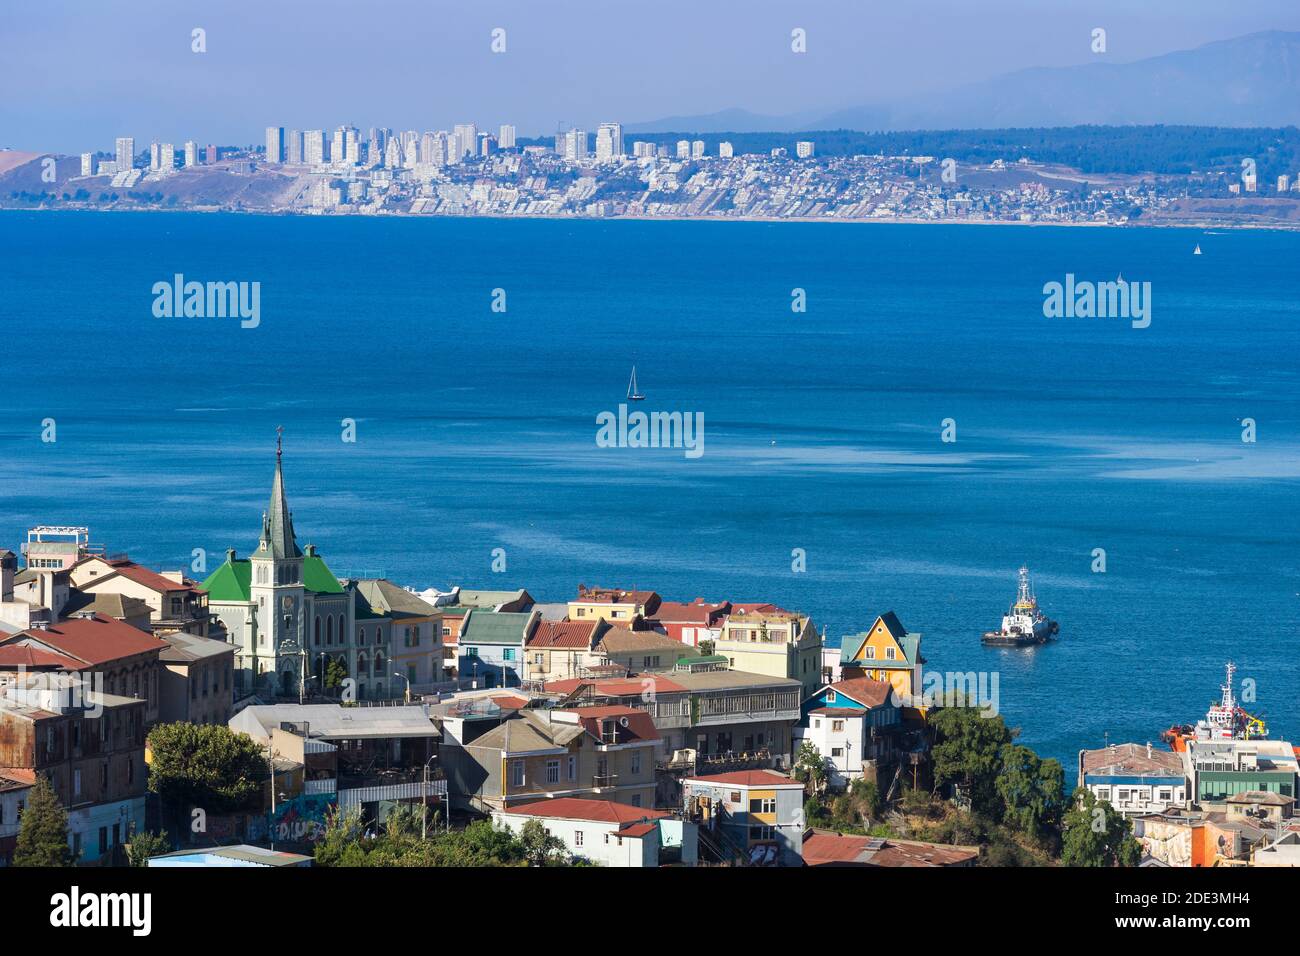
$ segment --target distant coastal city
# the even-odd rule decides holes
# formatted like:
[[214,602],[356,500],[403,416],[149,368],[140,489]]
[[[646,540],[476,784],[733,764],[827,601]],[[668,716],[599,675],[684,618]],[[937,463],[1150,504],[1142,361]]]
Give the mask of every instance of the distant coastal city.
[[[157,209],[309,214],[872,221],[1022,223],[1085,225],[1261,225],[1300,228],[1300,170],[1270,168],[1267,180],[1252,156],[1217,156],[1205,169],[1168,172],[1082,171],[1053,158],[1039,159],[1028,145],[1005,150],[1007,156],[972,160],[939,154],[866,152],[868,137],[848,131],[799,134],[649,134],[633,139],[618,122],[606,122],[594,131],[567,129],[546,140],[519,138],[513,124],[489,132],[470,122],[437,132],[342,125],[332,131],[266,127],[264,145],[244,146],[151,141],[146,149],[133,135],[118,136],[112,151],[86,151],[78,157],[0,151],[0,206],[23,208]],[[1077,128],[1098,145],[1106,141],[1107,129]]]

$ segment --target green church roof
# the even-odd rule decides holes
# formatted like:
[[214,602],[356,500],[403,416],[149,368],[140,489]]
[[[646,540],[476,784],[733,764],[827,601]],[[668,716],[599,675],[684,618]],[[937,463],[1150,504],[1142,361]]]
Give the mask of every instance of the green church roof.
[[210,600],[233,602],[250,600],[251,565],[248,560],[228,560],[201,583],[200,588],[208,593]]
[[[251,563],[247,558],[226,561],[201,584],[200,588],[208,593],[210,600],[222,602],[251,601]],[[338,580],[328,568],[323,559],[317,556],[310,555],[303,558],[303,587],[309,592],[321,594],[341,594],[344,590]]]
[[309,555],[304,559],[303,568],[303,582],[306,589],[316,593],[343,593],[343,588],[338,580],[328,568],[323,559],[314,555]]

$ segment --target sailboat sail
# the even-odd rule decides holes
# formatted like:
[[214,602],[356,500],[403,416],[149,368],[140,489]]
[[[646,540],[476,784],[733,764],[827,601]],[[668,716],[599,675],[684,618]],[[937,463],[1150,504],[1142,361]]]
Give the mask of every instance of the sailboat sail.
[[627,400],[637,401],[642,400],[646,397],[639,391],[637,386],[636,371],[635,364],[632,369],[631,376],[628,387],[627,396]]

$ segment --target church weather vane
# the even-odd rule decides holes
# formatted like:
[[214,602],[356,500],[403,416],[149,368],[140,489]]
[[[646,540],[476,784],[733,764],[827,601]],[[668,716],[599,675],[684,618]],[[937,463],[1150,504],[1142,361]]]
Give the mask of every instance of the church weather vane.
[[277,448],[276,452],[278,461],[282,457],[282,437],[284,430],[284,426],[276,426],[277,438]]

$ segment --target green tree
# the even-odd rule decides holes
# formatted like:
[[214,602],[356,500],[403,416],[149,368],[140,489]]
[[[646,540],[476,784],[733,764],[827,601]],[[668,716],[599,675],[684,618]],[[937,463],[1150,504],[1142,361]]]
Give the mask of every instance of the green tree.
[[529,820],[523,826],[518,836],[518,841],[522,847],[524,855],[531,866],[547,866],[558,860],[567,859],[567,849],[563,841],[551,835],[539,820]]
[[73,863],[68,843],[67,815],[47,779],[38,775],[22,814],[12,865],[19,867],[64,867]]
[[347,668],[343,663],[336,659],[329,659],[325,667],[324,685],[326,689],[336,689],[342,686],[343,682],[347,679],[348,675]]
[[568,860],[556,852],[555,840],[544,854],[543,842],[535,838],[528,844],[508,831],[495,828],[490,821],[478,821],[459,831],[431,832],[427,840],[419,837],[418,814],[400,809],[390,815],[381,834],[367,837],[358,810],[331,813],[327,818],[325,831],[313,849],[317,866],[336,867],[475,867],[526,866],[531,858],[552,866],[568,865]]
[[805,741],[800,747],[795,756],[794,769],[794,778],[805,784],[806,790],[815,795],[823,792],[827,784],[828,778],[824,760],[817,747],[809,741]]
[[248,735],[234,732],[224,725],[201,725],[180,722],[156,725],[148,734],[148,744],[151,754],[149,789],[177,807],[187,805],[200,807],[209,812],[225,812],[250,809],[257,805],[269,769],[261,747]]
[[162,831],[156,834],[148,831],[142,831],[133,835],[128,845],[128,859],[130,867],[147,867],[149,859],[153,856],[166,852],[172,847],[166,831]]
[[1027,834],[1037,836],[1060,821],[1065,805],[1063,768],[1055,759],[1041,760],[1034,751],[1022,745],[1008,744],[1002,749],[1001,760],[1002,768],[995,781],[996,790],[1003,802],[1003,821]]
[[1000,716],[985,717],[978,707],[953,706],[937,709],[931,713],[929,720],[935,741],[932,751],[933,771],[936,785],[959,785],[970,800],[972,808],[983,813],[995,814],[1000,808],[995,782],[1002,768],[1002,751],[1014,738]]
[[1092,792],[1084,788],[1077,788],[1071,799],[1071,808],[1065,813],[1061,863],[1067,866],[1090,867],[1137,866],[1141,857],[1141,847],[1131,835],[1131,823],[1120,814],[1106,801],[1098,801]]

